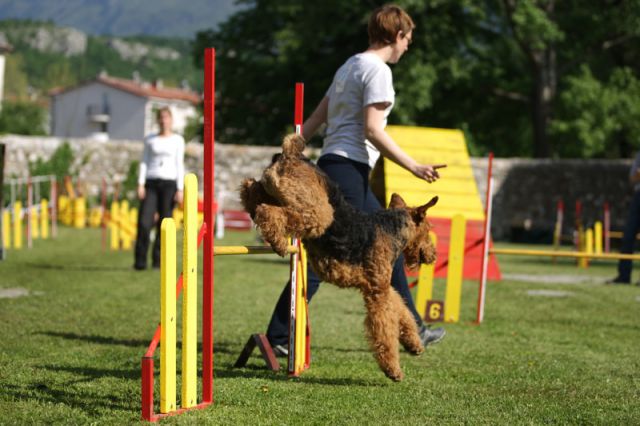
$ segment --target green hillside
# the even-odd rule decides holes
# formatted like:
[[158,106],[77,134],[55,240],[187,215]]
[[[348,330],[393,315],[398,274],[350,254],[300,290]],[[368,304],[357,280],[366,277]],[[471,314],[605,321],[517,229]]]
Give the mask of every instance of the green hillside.
[[44,100],[51,89],[57,87],[66,87],[93,78],[102,70],[113,76],[130,79],[135,72],[139,73],[141,79],[148,81],[161,78],[166,86],[178,86],[186,84],[195,89],[201,88],[202,74],[193,65],[191,41],[186,39],[151,36],[110,37],[104,36],[93,36],[72,28],[63,28],[49,22],[6,20],[0,22],[0,39],[4,37],[15,49],[7,58],[5,84],[5,100]]

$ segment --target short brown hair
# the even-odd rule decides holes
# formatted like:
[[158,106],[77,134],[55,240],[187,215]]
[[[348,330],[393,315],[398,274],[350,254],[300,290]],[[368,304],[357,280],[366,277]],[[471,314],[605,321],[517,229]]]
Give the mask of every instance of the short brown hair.
[[416,27],[412,19],[403,9],[396,5],[392,4],[386,4],[374,10],[369,18],[368,27],[368,35],[370,45],[379,44],[387,45],[392,44],[396,41],[396,37],[399,31],[406,35]]
[[167,112],[172,118],[172,112],[169,106],[164,106],[156,110],[156,119],[160,119],[163,112]]

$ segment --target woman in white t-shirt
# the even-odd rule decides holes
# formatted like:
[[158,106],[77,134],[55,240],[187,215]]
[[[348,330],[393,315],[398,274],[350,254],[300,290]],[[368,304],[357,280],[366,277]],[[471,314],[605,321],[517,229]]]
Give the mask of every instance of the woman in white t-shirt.
[[[160,225],[163,218],[171,217],[174,203],[182,203],[184,180],[184,149],[185,143],[183,137],[172,131],[173,120],[171,111],[167,106],[157,110],[158,133],[147,136],[144,141],[143,157],[140,165],[137,191],[140,202],[134,264],[134,269],[143,270],[147,268],[148,249],[150,241],[150,232],[155,222],[157,231],[152,252],[152,266],[158,269],[160,265]],[[158,213],[158,221],[154,222]]]
[[[346,200],[359,210],[373,212],[382,208],[372,192],[368,181],[370,172],[381,154],[420,178],[432,183],[439,178],[438,169],[446,166],[420,164],[404,152],[385,131],[387,118],[394,104],[395,92],[393,88],[392,73],[387,63],[397,63],[411,43],[414,24],[409,15],[396,5],[385,5],[373,11],[368,24],[369,45],[368,49],[349,58],[338,70],[329,89],[312,114],[304,123],[303,135],[308,141],[322,125],[326,123],[326,133],[321,156],[317,164],[340,188]],[[418,324],[423,346],[441,341],[445,333],[443,328],[431,329],[424,325],[414,306],[404,271],[404,259],[401,255],[393,267],[392,285],[403,298]],[[267,336],[276,354],[282,356],[287,355],[288,317],[288,285],[283,292],[277,304],[267,331]],[[309,300],[317,290],[320,281],[309,267],[307,296]]]

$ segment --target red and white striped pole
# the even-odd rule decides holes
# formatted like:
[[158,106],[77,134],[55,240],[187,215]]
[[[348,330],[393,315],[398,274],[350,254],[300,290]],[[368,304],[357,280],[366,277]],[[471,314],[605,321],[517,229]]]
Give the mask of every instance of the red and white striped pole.
[[489,247],[491,231],[492,199],[494,182],[492,173],[493,153],[490,151],[488,160],[487,181],[487,185],[485,207],[485,213],[483,239],[482,256],[482,266],[479,287],[477,311],[476,324],[481,324],[483,320],[484,316],[486,289],[486,285],[488,269]]
[[[297,294],[299,284],[297,278],[303,274],[298,274],[297,267],[306,267],[306,265],[299,265],[300,253],[293,253],[290,258],[290,268],[291,272],[290,283],[290,303],[289,326],[288,359],[288,373],[295,376],[298,375],[296,368],[296,323],[300,320],[297,315],[301,308],[297,304]],[[296,134],[301,135],[303,130],[303,113],[304,83],[296,83],[295,88],[294,119],[294,129]],[[292,245],[300,247],[299,239],[293,238]]]

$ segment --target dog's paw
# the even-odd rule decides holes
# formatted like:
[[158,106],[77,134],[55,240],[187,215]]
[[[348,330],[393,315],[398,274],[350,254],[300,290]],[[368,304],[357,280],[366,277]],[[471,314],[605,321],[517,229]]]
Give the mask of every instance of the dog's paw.
[[408,348],[410,347],[405,348],[410,355],[417,356],[422,355],[420,354],[424,353],[424,349],[421,345],[419,348]]
[[273,249],[279,256],[284,257],[288,254],[288,249],[289,245],[287,240],[275,239],[277,240],[272,241],[268,241]]
[[399,369],[397,370],[393,370],[385,371],[385,375],[390,379],[396,382],[399,382],[403,380],[404,376],[403,372]]

